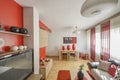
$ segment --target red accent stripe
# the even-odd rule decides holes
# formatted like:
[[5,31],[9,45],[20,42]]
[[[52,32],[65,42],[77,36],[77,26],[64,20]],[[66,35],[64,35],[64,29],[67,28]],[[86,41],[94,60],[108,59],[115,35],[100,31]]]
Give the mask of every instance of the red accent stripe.
[[41,49],[40,47],[40,60],[42,58],[46,58],[46,47],[42,47]]
[[47,27],[42,21],[39,21],[39,24],[40,28],[49,32],[52,32],[52,30]]

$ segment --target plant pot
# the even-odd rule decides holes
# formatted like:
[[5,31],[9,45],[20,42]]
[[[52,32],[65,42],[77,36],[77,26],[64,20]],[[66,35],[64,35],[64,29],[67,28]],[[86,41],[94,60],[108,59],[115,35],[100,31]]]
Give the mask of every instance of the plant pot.
[[81,71],[80,70],[77,74],[78,78],[78,80],[83,80],[84,76],[83,72]]

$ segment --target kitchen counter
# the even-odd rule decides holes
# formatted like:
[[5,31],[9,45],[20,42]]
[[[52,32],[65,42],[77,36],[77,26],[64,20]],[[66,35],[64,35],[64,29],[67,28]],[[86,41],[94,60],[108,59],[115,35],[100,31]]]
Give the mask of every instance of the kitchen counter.
[[0,54],[0,79],[5,80],[25,80],[33,71],[33,53],[32,49],[27,49],[27,50],[12,52],[8,52]]
[[27,49],[25,50],[19,50],[15,52],[11,51],[12,52],[5,52],[0,54],[0,60],[5,58],[10,57],[15,55],[20,54],[29,50],[31,49]]

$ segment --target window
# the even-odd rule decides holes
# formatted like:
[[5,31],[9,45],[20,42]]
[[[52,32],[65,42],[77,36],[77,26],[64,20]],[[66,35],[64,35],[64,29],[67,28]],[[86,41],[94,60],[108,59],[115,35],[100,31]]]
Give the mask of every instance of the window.
[[116,28],[111,29],[111,44],[110,49],[111,57],[113,57],[119,59],[120,55],[120,27],[116,27]]

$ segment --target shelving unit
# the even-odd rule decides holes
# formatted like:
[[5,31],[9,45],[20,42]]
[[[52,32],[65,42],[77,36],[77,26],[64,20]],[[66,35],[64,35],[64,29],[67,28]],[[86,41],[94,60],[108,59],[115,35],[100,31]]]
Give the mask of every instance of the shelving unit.
[[6,31],[0,31],[0,33],[8,34],[12,34],[17,35],[25,36],[29,37],[30,35],[29,34],[25,34],[17,33]]
[[51,69],[53,64],[53,60],[52,59],[48,59],[51,61],[47,62],[44,62],[44,65],[40,65],[40,73],[42,74],[42,78],[45,80],[47,80],[47,77]]

